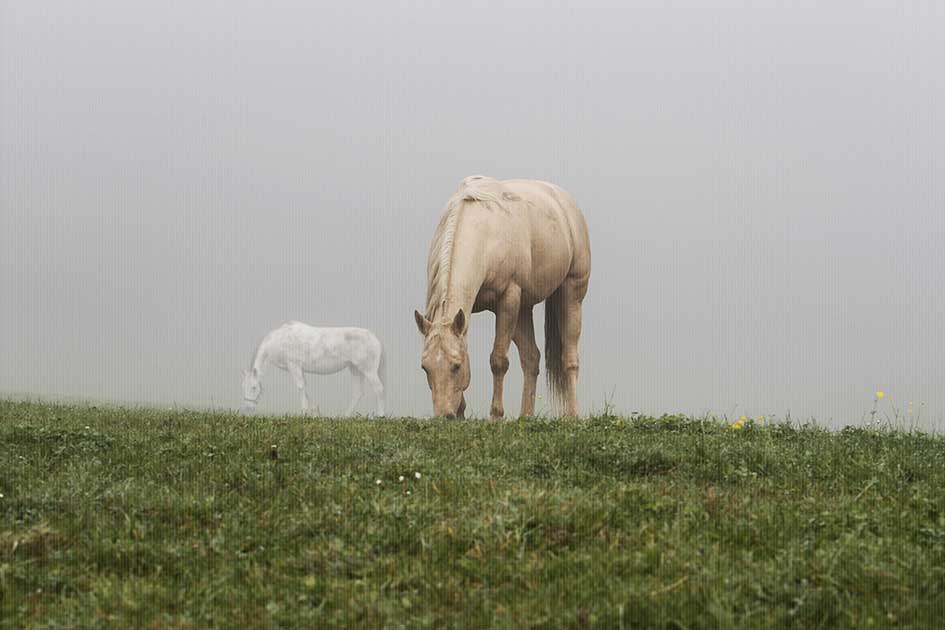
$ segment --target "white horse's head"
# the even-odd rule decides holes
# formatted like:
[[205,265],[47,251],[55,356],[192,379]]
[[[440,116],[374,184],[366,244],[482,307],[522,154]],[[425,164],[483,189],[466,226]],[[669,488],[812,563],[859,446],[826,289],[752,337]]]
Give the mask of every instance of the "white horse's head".
[[258,369],[254,367],[250,370],[242,370],[242,387],[243,397],[242,404],[244,411],[249,412],[255,410],[259,398],[262,392],[262,387],[259,378]]

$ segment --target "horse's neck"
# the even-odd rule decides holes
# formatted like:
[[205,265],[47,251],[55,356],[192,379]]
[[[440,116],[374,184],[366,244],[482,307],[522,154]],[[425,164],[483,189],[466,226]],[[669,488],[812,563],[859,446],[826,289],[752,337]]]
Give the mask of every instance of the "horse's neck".
[[258,377],[261,378],[264,372],[267,365],[267,360],[264,358],[258,357],[254,360],[252,368],[256,372]]
[[267,338],[260,343],[252,362],[251,368],[256,371],[259,377],[261,377],[269,361],[271,339]]
[[461,308],[467,316],[471,315],[476,298],[485,280],[487,269],[486,262],[481,255],[482,248],[475,238],[466,238],[461,242],[457,242],[453,251],[450,272],[445,289],[438,298],[436,313],[437,317],[451,319]]

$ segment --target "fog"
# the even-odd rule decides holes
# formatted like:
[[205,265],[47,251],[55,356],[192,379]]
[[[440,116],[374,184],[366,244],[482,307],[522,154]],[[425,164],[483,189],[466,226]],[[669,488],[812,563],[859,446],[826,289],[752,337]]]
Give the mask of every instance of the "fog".
[[[0,395],[220,409],[239,407],[239,377],[261,335],[286,320],[370,327],[387,346],[390,411],[423,417],[432,413],[412,310],[424,308],[427,247],[446,201],[467,174],[548,179],[574,194],[590,228],[594,267],[584,310],[579,393],[582,411],[787,416],[838,426],[860,423],[878,389],[886,393],[879,410],[931,428],[945,423],[945,4],[936,1],[890,2],[615,2],[4,2],[0,7],[0,353]],[[467,415],[488,415],[493,315],[473,316],[470,345],[473,375]],[[322,414],[341,413],[350,392],[349,376],[309,377],[309,396]],[[299,399],[288,375],[275,369],[266,376],[260,413],[295,412]],[[506,412],[517,412],[522,378],[514,348],[505,393]],[[538,411],[550,411],[543,381]]]

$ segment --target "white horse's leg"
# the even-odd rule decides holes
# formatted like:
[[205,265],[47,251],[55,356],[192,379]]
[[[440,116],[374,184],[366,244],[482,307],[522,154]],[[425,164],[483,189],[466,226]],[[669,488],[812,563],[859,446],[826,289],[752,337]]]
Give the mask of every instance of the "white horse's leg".
[[346,412],[346,416],[351,416],[353,413],[355,408],[362,398],[364,393],[364,376],[353,366],[349,368],[353,381],[353,394],[350,403]]
[[300,392],[302,411],[303,415],[308,414],[309,402],[306,391],[306,382],[304,373],[300,366],[296,364],[289,364],[288,368],[287,368]]
[[385,388],[376,371],[365,373],[365,379],[375,395],[376,401],[377,416],[385,416]]

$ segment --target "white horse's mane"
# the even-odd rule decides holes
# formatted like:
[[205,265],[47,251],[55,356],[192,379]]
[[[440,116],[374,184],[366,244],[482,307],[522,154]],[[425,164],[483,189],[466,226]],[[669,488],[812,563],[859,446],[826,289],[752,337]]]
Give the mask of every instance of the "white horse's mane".
[[427,303],[427,318],[432,320],[445,300],[449,286],[454,242],[456,230],[464,203],[469,202],[495,203],[501,205],[504,198],[498,181],[493,178],[481,175],[473,175],[462,180],[458,189],[450,198],[438,226],[430,252]]
[[269,344],[274,334],[281,329],[302,323],[295,320],[287,320],[278,326],[264,335],[257,344],[254,350],[250,364],[250,369],[257,366],[257,362],[260,358],[260,354],[264,347]]
[[257,358],[259,357],[260,350],[269,337],[268,332],[257,344],[253,352],[252,357],[250,363],[250,369],[256,367]]

